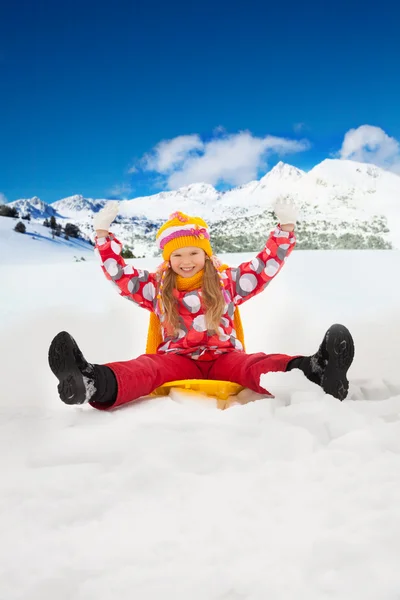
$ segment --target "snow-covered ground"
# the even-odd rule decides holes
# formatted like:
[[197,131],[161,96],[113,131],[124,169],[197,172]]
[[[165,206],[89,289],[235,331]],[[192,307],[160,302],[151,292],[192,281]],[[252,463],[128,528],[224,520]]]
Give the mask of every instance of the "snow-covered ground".
[[[148,315],[119,297],[94,261],[77,263],[58,255],[46,264],[27,260],[0,265],[1,348],[0,453],[0,598],[6,600],[128,600],[189,599],[198,600],[322,600],[398,600],[400,592],[400,351],[400,251],[295,252],[269,289],[242,307],[248,351],[310,353],[316,350],[326,328],[333,322],[343,322],[353,331],[356,347],[349,398],[341,404],[296,373],[266,375],[264,383],[276,396],[218,412],[212,400],[195,401],[180,394],[170,398],[148,399],[107,414],[88,407],[66,407],[58,398],[55,380],[47,365],[47,350],[52,337],[63,328],[73,333],[88,359],[98,363],[131,358],[144,351]],[[225,257],[230,264],[236,264],[246,256]],[[154,259],[135,262],[153,268]]]
[[78,238],[70,238],[66,241],[63,236],[53,238],[51,229],[33,221],[22,220],[27,232],[21,233],[14,231],[14,227],[21,220],[18,218],[0,217],[0,265],[6,265],[18,263],[43,263],[73,261],[84,259],[89,260],[93,259],[93,247],[85,240]]

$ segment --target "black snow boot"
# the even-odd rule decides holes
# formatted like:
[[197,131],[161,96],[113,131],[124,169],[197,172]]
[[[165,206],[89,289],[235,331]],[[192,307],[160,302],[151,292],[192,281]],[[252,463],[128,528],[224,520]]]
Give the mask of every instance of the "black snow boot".
[[59,396],[63,402],[70,405],[83,404],[90,401],[105,406],[113,406],[117,396],[117,382],[113,371],[105,365],[96,365],[87,362],[72,336],[64,331],[57,334],[51,343],[49,350],[48,357],[50,368],[59,381],[58,388]]
[[349,331],[344,325],[338,324],[334,324],[328,329],[318,350],[314,355],[306,357],[299,357],[290,361],[287,367],[287,371],[297,368],[301,370],[309,380],[321,386],[325,392],[342,401],[346,398],[348,392],[349,384],[346,374],[353,361],[354,355],[354,344],[353,339]]

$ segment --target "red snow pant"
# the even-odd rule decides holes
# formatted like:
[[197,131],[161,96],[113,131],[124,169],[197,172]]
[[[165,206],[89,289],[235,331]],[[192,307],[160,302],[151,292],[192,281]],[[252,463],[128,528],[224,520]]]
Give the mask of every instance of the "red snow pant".
[[[114,372],[118,386],[117,399],[110,409],[150,394],[156,388],[169,381],[187,379],[201,379],[224,380],[237,383],[256,392],[264,394],[269,392],[260,386],[259,380],[261,375],[269,372],[285,372],[289,361],[296,357],[279,354],[268,354],[261,353],[247,354],[243,352],[230,352],[221,355],[210,361],[197,361],[182,355],[172,354],[146,354],[132,360],[106,364]],[[108,409],[95,402],[94,407],[100,409]]]

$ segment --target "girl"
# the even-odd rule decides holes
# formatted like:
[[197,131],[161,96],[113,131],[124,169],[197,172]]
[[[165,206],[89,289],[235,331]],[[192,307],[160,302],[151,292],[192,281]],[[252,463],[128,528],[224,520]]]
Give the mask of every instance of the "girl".
[[280,224],[271,233],[263,250],[251,261],[231,269],[218,261],[211,248],[208,226],[202,219],[177,212],[157,231],[156,239],[165,261],[154,274],[126,264],[121,256],[122,245],[108,229],[118,213],[118,202],[110,201],[93,219],[96,235],[96,250],[106,276],[124,297],[150,312],[150,323],[146,354],[132,360],[101,365],[88,363],[70,334],[61,331],[53,340],[48,351],[50,368],[59,380],[58,389],[61,400],[67,404],[81,404],[88,402],[97,409],[110,409],[147,395],[165,382],[178,379],[219,379],[232,381],[260,393],[268,393],[259,383],[261,374],[274,371],[288,371],[294,368],[300,369],[308,379],[321,386],[325,392],[341,400],[347,396],[348,382],[346,375],[354,356],[354,344],[350,333],[342,324],[329,327],[317,352],[311,356],[267,355],[263,353],[246,354],[238,306],[264,290],[280,270],[295,246],[294,228],[297,216],[296,206],[289,200],[279,199],[274,208]]

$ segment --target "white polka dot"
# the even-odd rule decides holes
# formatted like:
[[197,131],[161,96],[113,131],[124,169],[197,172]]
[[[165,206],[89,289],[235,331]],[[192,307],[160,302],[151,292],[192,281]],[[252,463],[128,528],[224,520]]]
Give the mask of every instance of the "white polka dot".
[[201,332],[208,330],[206,324],[205,319],[205,315],[200,315],[196,317],[195,317],[193,321],[193,327],[196,331]]
[[122,249],[121,245],[116,242],[113,239],[111,242],[111,249],[114,253],[118,255],[121,253],[121,249]]
[[153,284],[154,283],[148,282],[143,288],[143,295],[146,300],[148,300],[152,301],[155,297],[155,288]]
[[139,269],[137,270],[138,276],[142,281],[147,281],[148,277],[148,271],[143,270]]
[[258,258],[254,258],[251,262],[251,265],[250,265],[253,271],[257,271],[258,268],[260,263]]
[[157,349],[160,351],[166,351],[168,350],[170,345],[170,341],[168,341],[166,342]]
[[239,286],[242,290],[246,292],[250,292],[254,290],[256,287],[257,283],[257,279],[255,275],[248,273],[247,273],[240,278],[239,282]]
[[243,346],[239,339],[235,338],[235,343],[234,341],[235,348],[239,350],[243,350]]
[[230,336],[226,334],[222,328],[220,326],[218,329],[218,338],[223,342],[228,341],[230,338]]
[[134,269],[132,265],[126,265],[123,270],[124,272],[124,274],[129,275],[134,273]]
[[267,276],[272,277],[276,274],[278,270],[280,265],[279,264],[275,259],[269,259],[266,264],[266,267],[264,271]]
[[127,287],[128,287],[128,291],[132,294],[136,294],[138,292],[140,285],[140,284],[137,278],[135,277],[131,277],[133,278],[129,279]]
[[104,263],[104,266],[106,270],[111,277],[117,275],[118,271],[118,264],[116,260],[112,258],[108,258]]
[[184,305],[189,309],[191,313],[195,313],[199,311],[201,306],[200,298],[199,298],[198,294],[189,293],[184,296],[183,301]]
[[105,244],[107,240],[106,237],[99,237],[101,238],[97,238],[97,245],[100,246],[104,245]]

